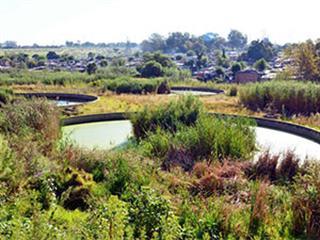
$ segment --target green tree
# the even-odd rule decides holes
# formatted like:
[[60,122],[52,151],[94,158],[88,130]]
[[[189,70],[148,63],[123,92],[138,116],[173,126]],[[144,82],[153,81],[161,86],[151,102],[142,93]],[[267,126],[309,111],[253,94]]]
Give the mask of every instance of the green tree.
[[223,68],[219,67],[218,67],[215,72],[216,72],[217,76],[219,77],[223,77],[225,74],[225,72]]
[[164,51],[166,46],[166,43],[164,37],[159,34],[155,33],[153,33],[149,38],[148,40],[144,40],[141,44],[141,47],[143,51],[147,52],[160,51]]
[[160,63],[159,63],[155,61],[150,61],[146,63],[145,63],[141,69],[140,72],[142,77],[148,78],[155,77],[159,77],[163,75],[163,69]]
[[242,67],[240,63],[238,62],[236,62],[232,64],[231,69],[231,70],[234,76],[237,72],[238,72],[242,70]]
[[239,31],[237,30],[231,30],[228,36],[228,41],[229,45],[233,48],[242,48],[246,46],[247,42],[247,36],[246,36]]
[[265,71],[267,69],[268,65],[268,64],[265,59],[262,58],[255,62],[254,67],[255,69],[261,72]]
[[269,40],[265,39],[260,41],[261,40],[252,41],[245,56],[244,55],[245,60],[252,62],[256,62],[258,60],[263,58],[268,61],[272,59],[274,56],[275,55],[272,43]]
[[97,69],[97,67],[96,63],[89,63],[87,66],[86,70],[89,75],[96,73]]
[[221,49],[225,47],[226,47],[227,43],[226,39],[220,36],[216,33],[207,33],[201,36],[201,37],[204,42],[204,43],[208,49],[212,50],[215,49]]
[[294,48],[291,53],[291,57],[293,57],[296,66],[295,71],[296,71],[296,75],[305,80],[315,80],[319,81],[320,79],[320,61],[319,50],[317,49],[317,45],[316,45],[310,40],[308,41],[300,44],[294,47]]
[[47,55],[47,59],[50,60],[55,60],[60,58],[60,57],[57,53],[53,51],[49,51]]
[[170,56],[163,54],[159,52],[154,52],[156,53],[145,53],[143,57],[144,64],[150,61],[154,61],[159,63],[162,67],[166,68],[175,67],[175,65],[173,61],[171,60]]
[[170,32],[169,36],[166,41],[166,51],[169,52],[181,52],[185,53],[188,50],[185,45],[188,40],[190,40],[191,36],[189,33],[175,32],[171,33]]

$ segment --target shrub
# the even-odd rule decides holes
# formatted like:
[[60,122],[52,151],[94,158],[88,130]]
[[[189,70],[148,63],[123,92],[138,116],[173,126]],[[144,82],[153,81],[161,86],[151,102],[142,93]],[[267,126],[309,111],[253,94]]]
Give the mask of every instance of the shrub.
[[156,80],[136,79],[122,78],[118,78],[120,79],[117,79],[105,81],[104,88],[104,90],[109,90],[117,93],[118,94],[126,93],[128,94],[132,93],[133,94],[141,94],[156,93],[158,88],[161,83],[160,83]]
[[128,185],[130,185],[132,179],[132,173],[126,160],[121,157],[120,157],[108,162],[108,168],[109,170],[107,175],[106,176],[106,180],[107,188],[110,192],[111,194],[121,196],[121,195],[126,189]]
[[169,85],[167,81],[162,81],[159,85],[157,89],[157,94],[167,94],[171,92],[170,86]]
[[97,67],[96,63],[92,62],[94,63],[89,63],[86,68],[86,70],[89,75],[93,74],[97,71]]
[[209,116],[202,116],[197,121],[193,128],[185,128],[177,133],[176,136],[178,142],[185,146],[192,154],[193,158],[198,159],[208,158],[219,159],[231,158],[234,159],[246,159],[250,157],[255,149],[255,134],[252,128],[249,127],[255,124],[248,119],[234,119],[230,118],[222,119]]
[[229,89],[228,95],[232,97],[237,96],[238,92],[238,91],[237,87],[233,86]]
[[64,176],[60,176],[55,180],[56,188],[56,194],[63,206],[67,209],[73,210],[77,209],[84,210],[88,209],[90,205],[89,202],[91,195],[91,191],[93,183],[94,183],[91,175],[83,171],[77,171],[71,168],[67,168],[65,171]]
[[265,71],[267,69],[268,65],[268,64],[264,58],[257,60],[254,65],[255,69],[261,72]]
[[172,168],[176,167],[180,167],[185,171],[189,171],[193,168],[195,161],[192,154],[189,149],[186,149],[182,147],[171,146],[167,152],[164,160],[162,164],[162,168],[165,170],[169,170]]
[[166,79],[170,82],[178,82],[190,80],[192,77],[191,71],[189,70],[183,70],[175,68],[164,68],[164,75]]
[[300,159],[291,151],[289,151],[284,154],[283,158],[282,158],[277,170],[277,174],[279,179],[286,182],[291,182],[293,181],[295,176],[299,173],[300,169],[299,165]]
[[273,155],[267,151],[260,155],[256,163],[250,165],[246,170],[246,174],[250,179],[257,180],[255,179],[266,180],[271,182],[286,183],[290,183],[294,181],[294,178],[301,170],[299,166],[299,160],[292,151],[285,152],[282,156],[280,155]]
[[[128,222],[128,204],[120,200],[119,200],[117,196],[110,196],[107,202],[101,205],[94,211],[90,215],[88,224],[88,228],[91,236],[90,239],[125,239],[126,230]],[[129,240],[131,236],[126,236]]]
[[134,225],[134,237],[138,238],[145,234],[148,239],[152,238],[156,234],[161,238],[164,229],[163,228],[162,223],[172,217],[172,213],[170,208],[169,201],[165,199],[161,196],[155,191],[151,189],[147,188],[142,188],[140,192],[132,196],[129,200],[131,204],[129,211],[130,223]]
[[201,104],[199,100],[191,96],[185,96],[187,97],[182,97],[177,101],[172,101],[168,104],[160,106],[155,109],[150,109],[146,108],[142,111],[132,116],[131,120],[133,125],[133,131],[136,138],[139,139],[146,138],[150,132],[155,132],[159,128],[164,130],[168,130],[172,132],[176,131],[179,125],[183,124],[189,126],[193,125],[195,123],[202,111],[203,106]]
[[161,64],[155,61],[149,61],[144,64],[140,70],[141,76],[142,77],[147,78],[158,77],[163,76],[163,69]]
[[304,236],[308,239],[317,239],[320,235],[320,223],[319,225],[320,215],[319,207],[320,201],[320,183],[319,172],[320,168],[318,163],[309,163],[305,168],[305,174],[299,176],[296,183],[294,188],[292,204],[293,220],[293,231],[296,236]]
[[264,153],[260,155],[258,161],[255,163],[253,169],[254,167],[253,172],[251,176],[248,177],[251,179],[258,179],[271,181],[275,181],[277,178],[277,167],[280,156],[278,155],[272,155],[268,152],[264,152]]
[[30,101],[24,100],[14,102],[14,103],[5,105],[0,112],[0,128],[2,132],[8,135],[19,136],[19,138],[27,137],[32,135],[32,140],[37,142],[42,145],[43,153],[48,154],[52,151],[54,146],[56,142],[60,136],[60,112],[56,106],[44,100],[35,99]]
[[11,183],[11,184],[16,180],[18,180],[16,178],[19,174],[19,169],[21,170],[18,163],[15,159],[12,151],[9,147],[7,142],[1,134],[0,137],[0,181],[7,181]]
[[1,104],[6,104],[10,102],[13,98],[12,94],[13,96],[13,94],[12,90],[6,89],[0,89],[0,104],[3,103]]
[[[205,196],[218,195],[224,193],[231,194],[235,194],[239,192],[239,187],[245,183],[242,171],[240,164],[234,162],[224,161],[224,163],[217,163],[214,165],[209,167],[207,164],[206,169],[202,169],[201,174],[197,175],[201,176],[199,180],[195,182],[195,183],[192,189],[194,193],[199,193]],[[194,168],[195,170],[196,164]]]
[[112,80],[123,77],[133,77],[138,75],[138,72],[134,69],[122,66],[110,66],[103,68],[99,68],[96,73],[96,78],[99,79],[112,79]]
[[165,156],[169,150],[170,146],[170,142],[171,134],[159,128],[158,128],[155,133],[151,132],[148,135],[144,142],[143,140],[142,146],[145,151],[146,154],[150,157],[155,156],[161,158]]

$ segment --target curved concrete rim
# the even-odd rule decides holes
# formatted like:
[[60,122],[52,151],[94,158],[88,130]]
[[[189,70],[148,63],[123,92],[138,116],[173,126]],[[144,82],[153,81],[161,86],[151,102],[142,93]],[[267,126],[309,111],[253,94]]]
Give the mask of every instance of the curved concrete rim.
[[[262,127],[284,132],[296,135],[313,141],[320,144],[320,131],[307,127],[291,123],[281,121],[255,117],[235,115],[224,114],[218,113],[209,113],[210,115],[218,117],[228,118],[233,117],[231,118],[236,118],[243,117],[257,121],[256,122],[258,127]],[[97,122],[109,121],[124,120],[129,120],[131,115],[135,113],[126,113],[120,112],[118,113],[111,113],[88,115],[79,116],[63,119],[60,125],[65,126]]]
[[23,96],[27,98],[31,98],[35,97],[38,98],[46,98],[52,100],[59,100],[72,101],[79,102],[79,104],[75,104],[74,106],[76,105],[80,105],[84,104],[91,103],[98,101],[99,98],[95,96],[82,94],[67,93],[51,92],[36,92],[34,93],[16,93],[15,95],[19,96]]
[[200,87],[178,86],[173,86],[172,88],[171,86],[171,90],[176,91],[198,91],[211,93],[220,94],[226,93],[223,90],[219,89],[210,88],[206,87]]

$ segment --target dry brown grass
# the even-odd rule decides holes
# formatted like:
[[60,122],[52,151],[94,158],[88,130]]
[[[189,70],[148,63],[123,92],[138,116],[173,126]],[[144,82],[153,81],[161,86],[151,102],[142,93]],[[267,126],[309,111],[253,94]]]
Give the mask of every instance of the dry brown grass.
[[297,124],[308,126],[312,128],[314,128],[320,130],[320,114],[318,113],[319,114],[312,115],[308,117],[304,116],[299,116],[293,117],[291,121]]
[[267,202],[268,196],[267,198],[268,184],[263,182],[260,185],[258,190],[256,194],[251,197],[253,197],[252,201],[250,221],[249,226],[249,234],[256,234],[259,229],[260,225],[264,224],[266,220],[268,211],[268,206]]

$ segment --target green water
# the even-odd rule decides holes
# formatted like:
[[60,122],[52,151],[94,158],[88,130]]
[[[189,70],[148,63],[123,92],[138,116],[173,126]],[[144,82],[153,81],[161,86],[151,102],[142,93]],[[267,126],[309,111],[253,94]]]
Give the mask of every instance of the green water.
[[100,122],[84,124],[74,125],[63,127],[63,134],[65,138],[69,138],[70,140],[82,147],[90,149],[98,148],[99,149],[106,149],[108,150],[118,146],[127,142],[129,137],[132,136],[132,126],[129,120],[116,121]]
[[[132,125],[129,120],[123,120],[119,121],[109,121],[75,125],[64,127],[63,130],[65,137],[69,136],[70,139],[80,146],[91,149],[95,148],[104,149],[111,149],[127,142],[128,138],[132,136]],[[320,145],[305,138],[284,132],[260,127],[256,127],[256,136],[257,144],[261,151],[270,150],[271,153],[276,154],[289,150],[293,150],[302,160],[308,157],[311,159],[319,159],[320,153]],[[258,152],[256,156],[260,155]]]

